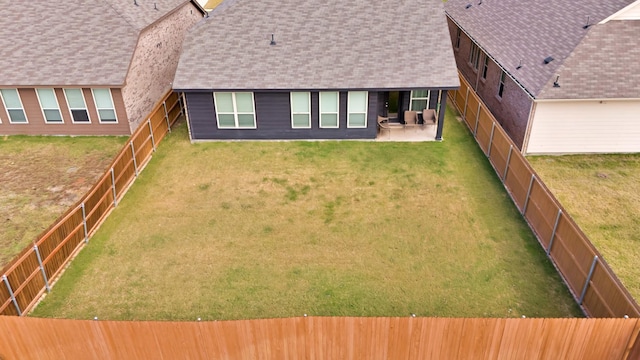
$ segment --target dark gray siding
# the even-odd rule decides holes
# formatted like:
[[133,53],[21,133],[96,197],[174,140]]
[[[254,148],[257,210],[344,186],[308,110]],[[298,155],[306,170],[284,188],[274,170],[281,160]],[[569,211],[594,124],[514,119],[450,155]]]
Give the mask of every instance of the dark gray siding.
[[213,93],[186,93],[186,106],[187,110],[191,135],[191,139],[209,139],[208,135],[216,130],[215,112],[213,98]]
[[290,92],[254,92],[257,129],[217,129],[215,110],[212,92],[205,93],[187,92],[186,97],[192,139],[197,140],[207,139],[230,140],[236,139],[259,140],[273,139],[277,140],[300,139],[375,139],[377,134],[377,124],[378,92],[369,92],[367,128],[359,129],[347,129],[347,92],[340,92],[340,111],[339,128],[333,129],[319,128],[319,97],[318,92],[311,92],[312,125],[311,129],[293,129],[291,125],[290,102]]

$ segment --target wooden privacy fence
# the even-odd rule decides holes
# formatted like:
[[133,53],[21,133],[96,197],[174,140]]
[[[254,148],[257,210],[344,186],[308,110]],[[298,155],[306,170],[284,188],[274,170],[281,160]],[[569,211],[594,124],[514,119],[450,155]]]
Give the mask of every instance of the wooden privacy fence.
[[640,308],[595,247],[545,185],[522,154],[460,73],[461,88],[451,94],[451,99],[474,136],[479,146],[488,158],[508,192],[551,260],[568,286],[572,294],[587,316],[596,317],[640,317]]
[[1,271],[3,284],[0,284],[0,315],[22,315],[30,311],[44,291],[50,291],[51,281],[57,277],[77,251],[88,241],[91,234],[96,231],[100,224],[117,204],[151,156],[157,145],[169,131],[171,127],[183,111],[178,94],[170,92],[156,105],[147,120],[140,125],[114,160],[109,168],[88,193],[75,204],[36,239],[33,244],[25,249]]
[[295,318],[206,322],[128,322],[0,317],[0,358],[77,359],[306,359],[584,359],[635,359],[640,349],[637,340],[640,329],[640,319],[492,319],[406,318],[302,317]]

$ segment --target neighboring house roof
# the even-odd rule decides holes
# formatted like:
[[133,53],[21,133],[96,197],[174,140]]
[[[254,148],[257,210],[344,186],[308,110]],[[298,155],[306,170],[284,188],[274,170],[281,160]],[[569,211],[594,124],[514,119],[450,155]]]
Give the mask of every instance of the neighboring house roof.
[[[611,91],[612,79],[591,84],[592,79],[601,79],[608,75],[621,78],[634,67],[636,75],[640,69],[638,63],[624,62],[629,58],[623,53],[633,47],[638,48],[637,24],[609,24],[613,21],[600,25],[598,23],[631,4],[635,0],[539,0],[533,1],[511,0],[487,0],[483,1],[449,0],[445,5],[446,13],[459,26],[488,54],[520,84],[534,98],[612,97],[612,93],[625,94],[630,86],[624,86],[618,91]],[[606,48],[594,52],[594,46],[613,38],[615,43],[607,44]],[[593,67],[586,66],[596,58],[604,61]],[[549,90],[558,75],[560,87]],[[577,89],[581,81],[592,89]],[[544,64],[547,57],[552,57],[554,61]],[[632,43],[621,41],[621,38],[629,39]],[[570,75],[581,79],[569,79]],[[631,33],[636,28],[636,37]],[[607,30],[617,32],[607,34]],[[607,54],[606,49],[613,52]]]
[[136,0],[137,5],[131,0],[58,0],[54,1],[36,0],[22,1],[0,0],[0,18],[3,22],[0,31],[0,86],[48,86],[93,85],[120,86],[124,84],[130,62],[134,52],[140,32],[161,18],[189,1],[183,0]]
[[[227,0],[215,9],[206,20],[192,28],[185,41],[173,88],[180,90],[211,89],[240,90],[263,89],[285,90],[296,89],[391,89],[420,88],[455,88],[460,86],[441,0],[407,0],[393,3],[361,0],[333,0],[321,1],[299,0]],[[273,33],[276,45],[269,45]]]
[[560,99],[564,98],[581,99],[606,98],[613,99],[640,98],[640,20],[613,20],[603,24],[599,24],[591,29],[577,48],[556,71],[559,81],[560,87],[553,87],[554,78],[547,83],[539,94],[539,98],[552,99]]

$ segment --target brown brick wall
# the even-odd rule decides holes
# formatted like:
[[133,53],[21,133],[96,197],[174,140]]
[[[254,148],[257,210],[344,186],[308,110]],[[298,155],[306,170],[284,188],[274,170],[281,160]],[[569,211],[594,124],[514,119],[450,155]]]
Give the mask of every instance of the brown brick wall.
[[133,132],[164,94],[171,89],[180,54],[185,33],[194,24],[202,19],[202,13],[190,2],[142,32],[126,78],[126,83],[122,92],[131,130]]
[[111,89],[117,116],[119,123],[112,124],[108,123],[100,124],[90,88],[82,88],[91,122],[86,124],[73,123],[62,88],[54,88],[63,120],[61,124],[46,123],[34,88],[20,88],[18,90],[28,122],[27,124],[10,124],[7,114],[2,102],[0,102],[0,135],[13,135],[17,134],[38,135],[130,135],[130,131],[120,89]]
[[481,78],[485,54],[481,51],[478,70],[477,72],[468,61],[471,47],[471,39],[462,31],[459,49],[455,49],[457,26],[448,18],[449,29],[454,47],[454,53],[458,69],[468,81],[517,146],[522,147],[527,127],[532,100],[516,83],[507,76],[505,80],[505,86],[502,98],[498,98],[498,92],[501,69],[490,58],[489,60],[486,80]]

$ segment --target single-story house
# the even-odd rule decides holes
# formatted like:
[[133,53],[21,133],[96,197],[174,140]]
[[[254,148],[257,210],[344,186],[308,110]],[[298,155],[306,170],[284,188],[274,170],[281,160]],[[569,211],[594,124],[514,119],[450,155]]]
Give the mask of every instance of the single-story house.
[[191,140],[234,139],[375,139],[377,132],[377,115],[396,117],[402,122],[405,110],[421,111],[425,109],[437,110],[437,139],[441,139],[447,91],[459,88],[459,81],[441,0],[408,0],[391,3],[357,0],[330,0],[321,2],[304,0],[226,0],[211,12],[210,16],[192,28],[186,37],[174,82],[174,90],[184,94]]
[[0,70],[0,134],[91,135],[130,135],[160,98],[170,89],[186,30],[204,17],[205,12],[195,1],[181,0],[58,0],[54,1],[36,0],[22,1],[0,0]]
[[508,0],[448,0],[445,7],[458,68],[524,154],[640,152],[640,42],[640,1],[636,0],[542,0],[534,1]]

